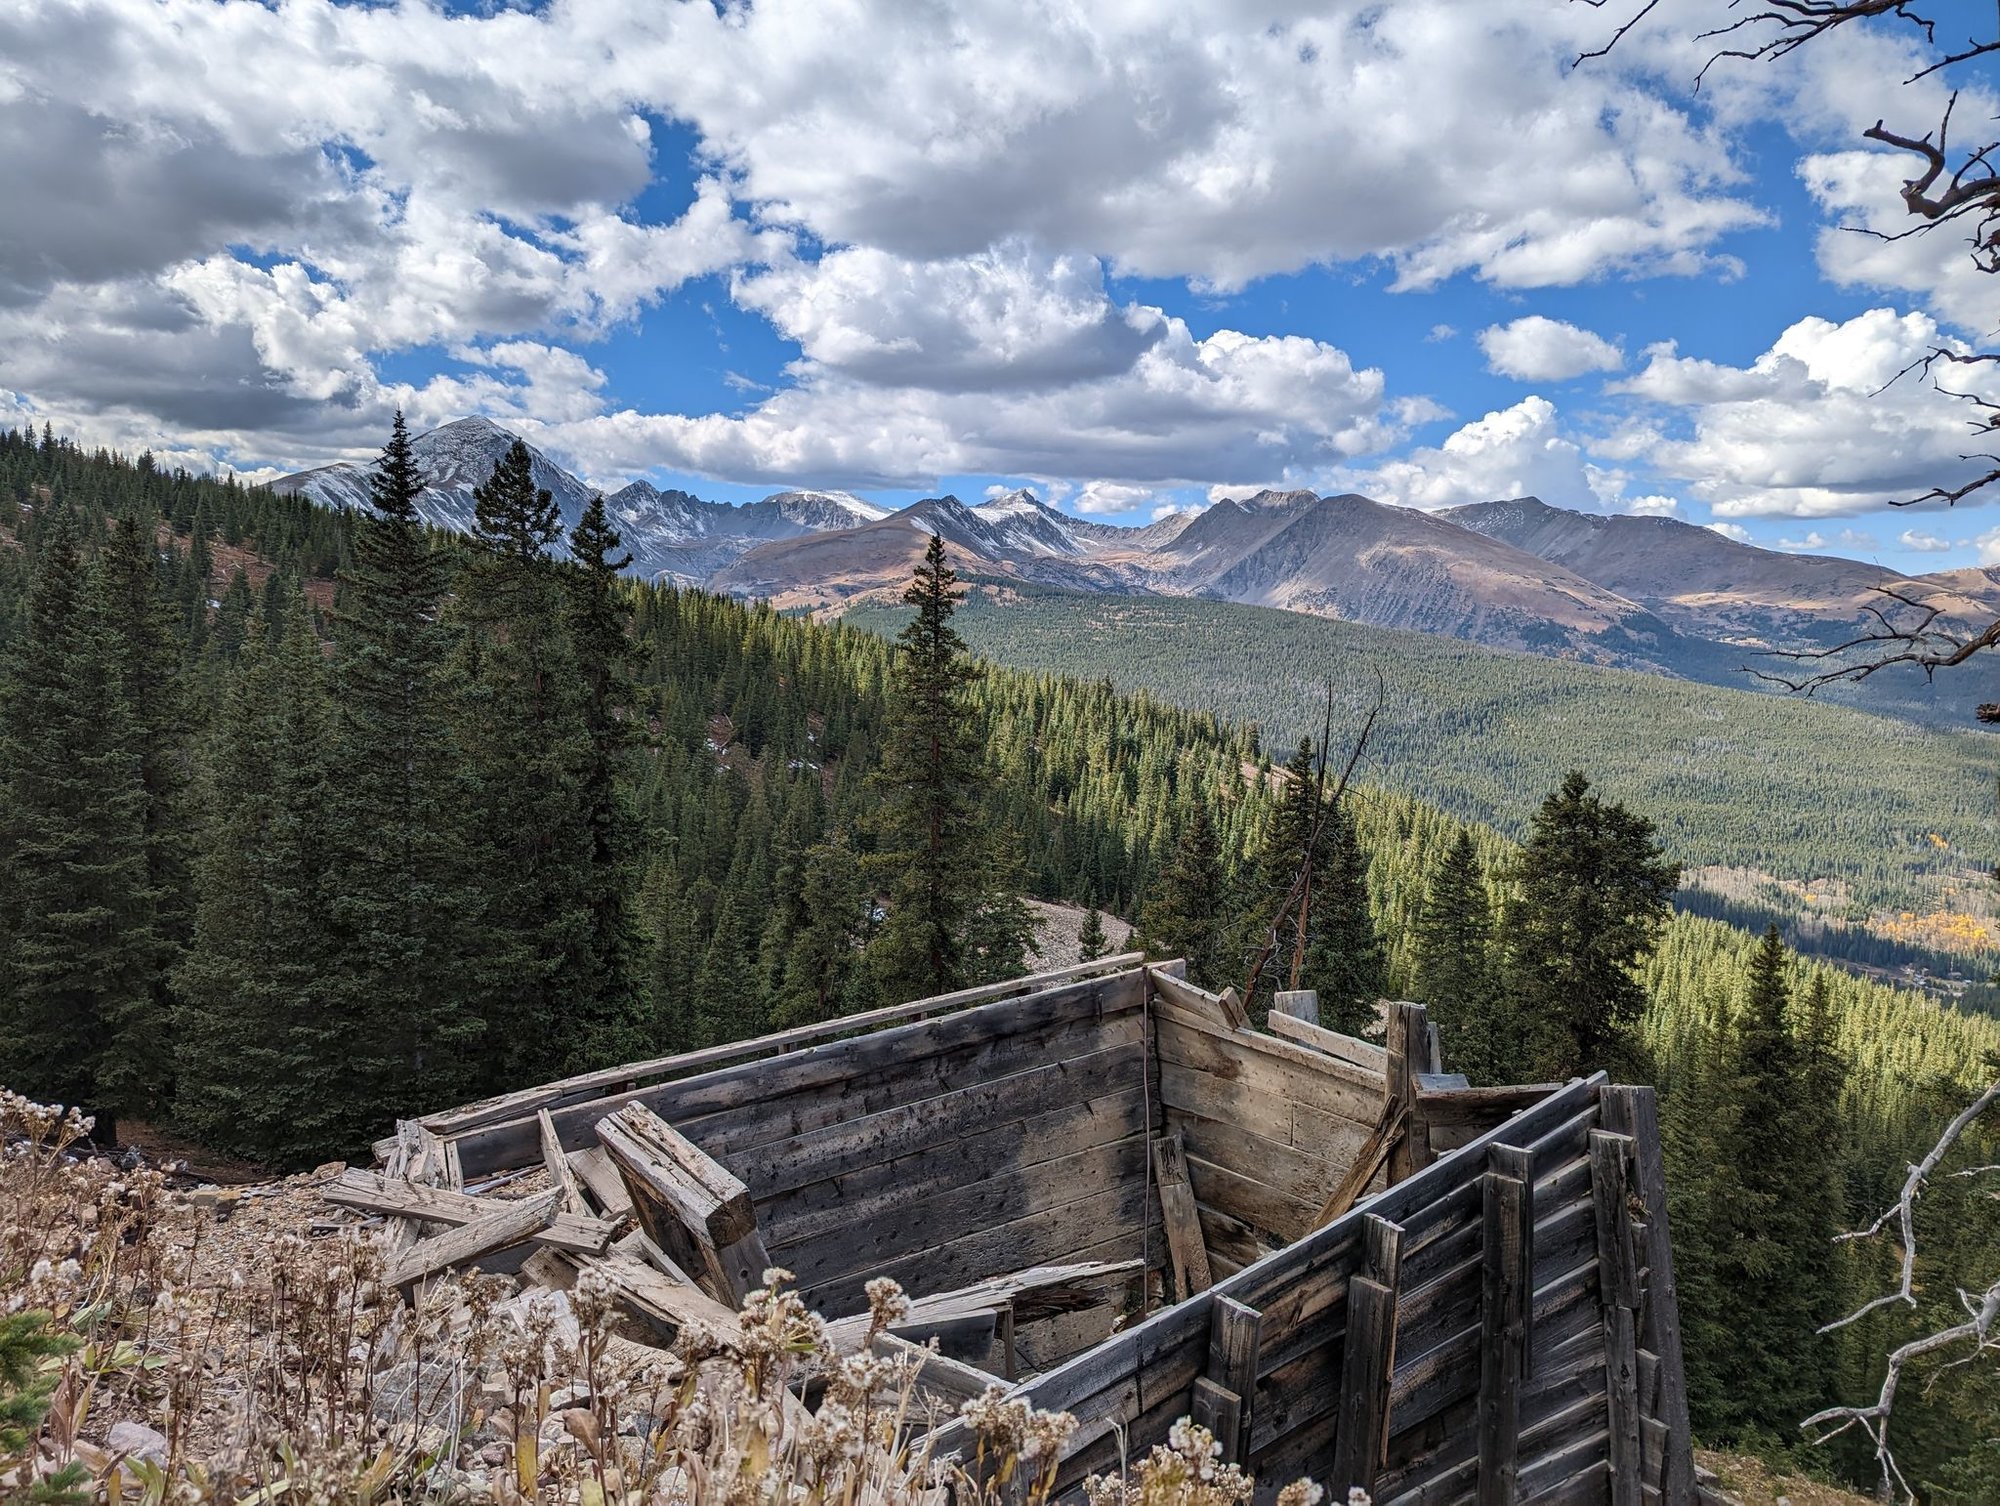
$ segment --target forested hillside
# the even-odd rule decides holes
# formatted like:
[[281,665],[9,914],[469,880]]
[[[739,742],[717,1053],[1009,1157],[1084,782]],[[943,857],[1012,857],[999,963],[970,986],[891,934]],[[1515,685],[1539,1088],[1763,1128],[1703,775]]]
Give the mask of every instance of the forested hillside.
[[[1611,1066],[1665,1087],[1699,1418],[1709,1440],[1788,1434],[1802,1404],[1863,1389],[1902,1311],[1817,1340],[1811,1328],[1883,1281],[1879,1250],[1826,1243],[1831,1229],[1872,1216],[2000,1040],[2000,1025],[1797,960],[1737,929],[1664,911],[1697,834],[1736,831],[1768,759],[1742,770],[1722,756],[1646,783],[1617,782],[1626,733],[1558,738],[1598,704],[1531,677],[1520,693],[1553,720],[1475,783],[1478,754],[1404,729],[1371,778],[1442,764],[1409,784],[1481,789],[1526,846],[1397,789],[1315,804],[1316,758],[1287,737],[1274,764],[1250,730],[1098,681],[968,665],[955,633],[987,630],[988,608],[951,611],[949,574],[918,575],[916,620],[897,641],[622,578],[603,511],[585,511],[558,565],[548,498],[504,463],[484,488],[471,540],[426,534],[415,522],[392,443],[368,515],[347,515],[16,434],[0,439],[0,728],[1,1082],[136,1118],[162,1119],[237,1153],[294,1164],[354,1145],[392,1117],[586,1066],[739,1036],[1020,968],[1019,893],[1067,899],[1130,917],[1155,952],[1186,952],[1205,981],[1242,985],[1260,947],[1276,944],[1253,1004],[1290,964],[1335,1017],[1359,1028],[1377,995],[1424,997],[1445,1027],[1454,1063],[1487,1078]],[[1996,1477],[1973,1385],[1910,1396],[1907,1464],[1977,1500]],[[1281,679],[1270,642],[1202,636],[1199,605],[1145,604],[1193,615],[1149,628],[1181,664],[1201,659],[1270,701],[1339,667],[1299,653]],[[1941,1199],[1925,1318],[2000,1235],[1992,1203]],[[1617,914],[1568,914],[1563,867],[1596,852],[1626,875]],[[1746,1271],[1803,1293],[1744,1363],[1735,1338],[1763,1289]],[[1854,788],[1838,753],[1788,742],[1841,814]],[[1831,865],[1845,848],[1798,798],[1784,826]],[[1294,921],[1286,890],[1306,851],[1318,876],[1309,920]],[[950,836],[944,897],[927,889],[925,828]],[[1921,819],[1924,784],[1871,808],[1880,823]],[[1794,1115],[1779,1135],[1727,1109],[1768,1098]],[[1970,803],[1943,802],[1953,843],[1980,839]],[[1760,1207],[1808,1210],[1782,1227],[1740,1223]],[[1398,640],[1385,672],[1423,669]],[[1350,687],[1369,662],[1358,643],[1344,662]],[[952,756],[924,762],[931,730]]]
[[[1818,701],[1738,692],[1231,603],[1024,592],[1012,584],[972,594],[958,618],[969,645],[1000,664],[1101,680],[1261,728],[1267,746],[1281,750],[1319,725],[1329,676],[1346,719],[1359,720],[1384,673],[1388,698],[1371,743],[1364,778],[1433,801],[1456,815],[1518,835],[1541,794],[1579,761],[1606,790],[1649,811],[1685,866],[1730,865],[1793,881],[1836,880],[1836,902],[1818,894],[1818,914],[1861,918],[1871,909],[1954,909],[2000,855],[1989,733],[1930,731]],[[869,606],[843,620],[876,631],[894,630],[896,612]],[[1803,913],[1802,901],[1772,892],[1766,900],[1781,913]]]

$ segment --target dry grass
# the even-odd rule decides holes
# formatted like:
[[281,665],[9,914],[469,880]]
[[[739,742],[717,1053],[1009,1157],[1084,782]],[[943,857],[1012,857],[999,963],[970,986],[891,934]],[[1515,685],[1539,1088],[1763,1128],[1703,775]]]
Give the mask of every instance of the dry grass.
[[[835,1352],[821,1323],[773,1271],[744,1304],[732,1347],[660,1349],[626,1334],[611,1292],[585,1272],[573,1292],[520,1293],[510,1278],[476,1274],[433,1283],[406,1302],[384,1285],[385,1255],[371,1234],[348,1229],[312,1239],[249,1213],[224,1224],[176,1196],[157,1171],[127,1172],[78,1152],[88,1122],[0,1090],[0,1323],[31,1321],[74,1347],[29,1359],[26,1391],[5,1381],[6,1349],[0,1337],[0,1500],[237,1506],[371,1506],[391,1502],[493,1502],[505,1506],[753,1506],[936,1506],[943,1501],[1044,1503],[1071,1417],[1034,1411],[996,1388],[961,1409],[976,1439],[968,1459],[933,1457],[926,1436],[941,1418],[916,1386],[911,1360]],[[1185,1423],[1124,1476],[1091,1482],[1092,1506],[1237,1506],[1253,1489],[1200,1428]],[[869,1288],[874,1333],[895,1319],[906,1301],[892,1282]],[[1281,1506],[1314,1506],[1323,1492],[1301,1480],[1280,1493]],[[11,1449],[4,1421],[26,1396],[30,1417]]]

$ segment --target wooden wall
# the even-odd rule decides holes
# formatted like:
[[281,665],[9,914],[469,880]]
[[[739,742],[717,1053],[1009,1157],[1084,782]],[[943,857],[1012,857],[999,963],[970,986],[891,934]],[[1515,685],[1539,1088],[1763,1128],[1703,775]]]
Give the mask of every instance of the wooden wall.
[[1309,1232],[1317,1213],[1354,1161],[1381,1115],[1385,1091],[1384,1075],[1258,1031],[1236,1029],[1156,998],[1153,1013],[1167,1129],[1181,1134],[1211,1266],[1218,1275],[1229,1275]]
[[[644,1103],[749,1185],[767,1251],[815,1309],[833,1317],[865,1309],[864,1283],[877,1276],[891,1276],[919,1297],[1039,1264],[1149,1257],[1154,1268],[1165,1265],[1165,1240],[1147,1170],[1147,1151],[1161,1113],[1145,1037],[1143,972],[1132,969],[589,1100],[559,1105],[550,1114],[566,1149],[594,1145],[596,1120],[625,1101]],[[478,1127],[455,1140],[467,1175],[539,1160],[535,1121],[530,1118]]]
[[[1174,1420],[1192,1411],[1195,1380],[1211,1375],[1211,1324],[1224,1297],[1256,1313],[1260,1330],[1240,1458],[1265,1484],[1262,1499],[1299,1474],[1311,1474],[1341,1501],[1350,1482],[1369,1487],[1378,1506],[1443,1506],[1461,1501],[1691,1503],[1694,1490],[1651,1091],[1608,1087],[1600,1077],[1574,1083],[1312,1234],[1018,1389],[1034,1406],[1071,1411],[1083,1419],[1058,1482],[1072,1496],[1087,1474],[1114,1467],[1120,1447],[1133,1458],[1164,1438]],[[1373,1437],[1353,1377],[1368,1370],[1368,1356],[1348,1354],[1351,1298],[1366,1250],[1385,1244],[1369,1220],[1385,1220],[1400,1256],[1391,1280],[1386,1416]],[[1528,1190],[1521,1374],[1492,1373],[1491,1354],[1506,1352],[1500,1323],[1507,1263],[1489,1204],[1508,1181]],[[1623,1241],[1629,1257],[1602,1283],[1600,1251]],[[1349,1481],[1335,1478],[1336,1460],[1372,1457]],[[1600,1232],[1599,1205],[1617,1209]],[[1343,1417],[1358,1430],[1342,1448]]]

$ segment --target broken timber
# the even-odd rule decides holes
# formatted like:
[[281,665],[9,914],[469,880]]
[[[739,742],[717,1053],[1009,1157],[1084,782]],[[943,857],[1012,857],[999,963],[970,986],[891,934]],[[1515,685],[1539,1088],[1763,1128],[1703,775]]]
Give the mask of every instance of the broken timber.
[[[1321,1026],[1309,996],[1288,996],[1254,1029],[1240,999],[1134,955],[543,1085],[399,1126],[377,1172],[347,1172],[327,1195],[386,1218],[398,1237],[393,1274],[408,1285],[461,1263],[517,1269],[529,1285],[568,1286],[588,1267],[603,1276],[644,1343],[727,1348],[741,1340],[735,1309],[769,1264],[783,1268],[844,1351],[863,1345],[920,1363],[916,1388],[935,1417],[990,1386],[1080,1421],[1054,1471],[1058,1495],[1160,1442],[1182,1415],[1211,1428],[1224,1455],[1273,1485],[1308,1473],[1339,1499],[1359,1485],[1381,1506],[1485,1502],[1690,1506],[1696,1499],[1656,1113],[1650,1092],[1603,1081],[1476,1087],[1442,1069],[1434,1028],[1418,1005],[1385,1006],[1386,1041],[1360,1041]],[[869,1315],[868,1285],[891,1278],[910,1296],[910,1310],[882,1332]],[[502,1174],[532,1178],[497,1197],[463,1190]],[[959,1447],[963,1424],[944,1420],[933,1445]]]

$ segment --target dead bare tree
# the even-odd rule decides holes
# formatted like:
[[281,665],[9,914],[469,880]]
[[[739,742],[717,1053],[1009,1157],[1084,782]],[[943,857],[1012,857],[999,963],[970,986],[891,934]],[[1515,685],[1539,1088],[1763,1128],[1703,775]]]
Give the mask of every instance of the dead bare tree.
[[[2000,1278],[1980,1292],[1959,1289],[1957,1296],[1967,1316],[1963,1322],[1914,1338],[1890,1351],[1876,1400],[1866,1406],[1840,1406],[1821,1410],[1800,1425],[1818,1444],[1852,1429],[1860,1429],[1872,1443],[1880,1472],[1877,1499],[1888,1502],[1898,1488],[1912,1504],[1916,1494],[1896,1462],[1890,1439],[1890,1427],[1898,1387],[1906,1367],[1929,1356],[1951,1354],[1950,1365],[1962,1365],[2000,1349]],[[1917,1204],[1931,1178],[1967,1131],[2000,1097],[2000,1080],[1995,1080],[1951,1121],[1927,1154],[1910,1168],[1896,1203],[1866,1228],[1841,1236],[1842,1241],[1872,1240],[1891,1228],[1899,1250],[1900,1279],[1896,1291],[1878,1295],[1820,1331],[1825,1334],[1847,1326],[1880,1309],[1901,1304],[1916,1308],[1918,1243],[1915,1226]],[[1979,1166],[1955,1174],[1973,1176],[2000,1171],[2000,1167]]]
[[1314,816],[1299,866],[1282,902],[1275,908],[1270,928],[1249,969],[1242,996],[1246,1003],[1254,998],[1264,972],[1281,946],[1281,931],[1287,918],[1296,915],[1296,934],[1289,974],[1289,987],[1298,988],[1305,956],[1314,874],[1314,860],[1328,821],[1335,819],[1353,774],[1364,755],[1376,721],[1386,701],[1386,680],[1378,668],[1376,694],[1329,798],[1326,788],[1335,706],[1335,685],[1328,679],[1323,730],[1316,753],[1313,774]]
[[[1696,89],[1718,64],[1775,62],[1846,27],[1893,25],[1917,42],[1922,59],[1901,84],[1956,76],[2000,54],[2000,6],[1972,6],[1957,0],[1730,0],[1735,19],[1697,35],[1715,46],[1693,82]],[[1861,136],[1911,157],[1901,196],[1912,223],[1894,233],[1867,226],[1842,227],[1855,234],[1892,242],[1956,227],[1965,234],[1972,262],[1981,273],[2000,274],[2000,138],[1987,121],[1987,139],[1957,140],[1953,133],[1960,92],[1953,88],[1936,125],[1926,130],[1889,128],[1886,113]],[[1852,639],[1825,649],[1776,651],[1771,657],[1819,666],[1790,675],[1752,670],[1758,678],[1806,693],[1832,684],[1857,682],[1894,665],[1913,665],[1929,675],[2000,643],[2000,621],[1974,631],[1946,630],[1942,602],[1893,589],[1882,593],[1900,605],[1884,610],[1870,607],[1871,622]],[[1937,391],[1967,404],[1970,445],[1959,458],[1980,467],[1968,478],[1891,500],[1896,507],[1940,502],[1949,507],[2000,488],[2000,455],[1981,442],[2000,438],[2000,401],[1949,384],[1946,372],[2000,367],[2000,349],[1968,350],[1939,345],[1890,380],[1928,380]],[[1661,0],[1581,0],[1592,8],[1622,15],[1602,44],[1579,53],[1577,65],[1608,55],[1639,26],[1661,12]],[[2000,708],[1981,708],[1982,720],[2000,720]]]
[[[2000,5],[1899,0],[1730,0],[1736,18],[1700,36],[1717,44],[1694,83],[1725,62],[1773,62],[1848,26],[1900,24],[1917,41],[1923,61],[1901,84],[1950,76],[2000,53]],[[1886,113],[1861,136],[1912,158],[1900,195],[1912,223],[1893,234],[1871,227],[1845,227],[1854,233],[1892,242],[1957,226],[1966,236],[1972,263],[1981,273],[2000,274],[2000,135],[1962,143],[1952,134],[1960,93],[1953,88],[1933,129],[1889,129]],[[2000,620],[1969,631],[1948,622],[1945,604],[1911,589],[1883,587],[1858,632],[1837,645],[1773,655],[1816,667],[1795,675],[1757,672],[1759,678],[1805,693],[1839,682],[1857,682],[1894,665],[1914,665],[1928,677],[2000,644]],[[1935,1361],[1950,1369],[2000,1352],[2000,1278],[1981,1291],[1958,1289],[1964,1320],[1908,1340],[1888,1352],[1878,1396],[1868,1405],[1827,1408],[1801,1423],[1816,1443],[1858,1428],[1870,1439],[1879,1468],[1878,1499],[1917,1498],[1891,1447],[1891,1423],[1899,1382],[1912,1364]],[[1930,1180],[1973,1125],[2000,1099],[2000,1080],[1994,1080],[1948,1124],[1926,1156],[1910,1167],[1897,1201],[1868,1227],[1841,1237],[1848,1241],[1874,1239],[1891,1230],[1900,1252],[1900,1283],[1821,1331],[1843,1328],[1887,1307],[1918,1305],[1916,1206]],[[1937,391],[1968,404],[1972,444],[1961,459],[1981,466],[1969,479],[1894,500],[1899,507],[1940,502],[1949,507],[2000,486],[2000,455],[1978,446],[1984,436],[2000,436],[2000,401],[1946,384],[1952,369],[2000,367],[2000,349],[1968,350],[1938,346],[1891,380],[1928,380]],[[1623,18],[1601,46],[1580,54],[1577,64],[1605,55],[1660,9],[1660,0],[1582,0],[1594,9],[1624,9]],[[2000,723],[2000,705],[1978,707],[1980,721]],[[1955,1175],[2000,1173],[2000,1167],[1982,1166]]]

